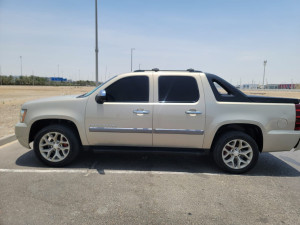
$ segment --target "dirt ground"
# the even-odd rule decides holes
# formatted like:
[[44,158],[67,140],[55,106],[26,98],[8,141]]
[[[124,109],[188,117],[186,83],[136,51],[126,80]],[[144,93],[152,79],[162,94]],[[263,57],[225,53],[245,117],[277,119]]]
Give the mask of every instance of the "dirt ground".
[[300,99],[300,89],[296,89],[298,90],[279,90],[275,91],[269,90],[254,90],[248,91],[250,90],[244,90],[243,92],[248,95],[258,95],[265,96],[276,97],[280,97],[295,98]]
[[[18,122],[19,118],[19,112],[22,104],[28,101],[36,99],[49,97],[54,96],[64,95],[81,94],[90,91],[95,87],[62,87],[40,86],[0,86],[0,114],[1,112],[0,121],[0,138],[7,135],[14,133],[14,125]],[[296,98],[300,99],[300,90],[296,91],[279,91],[257,90],[253,90],[251,91],[245,91],[246,94],[253,95],[258,95],[280,97],[287,97]]]
[[0,86],[0,114],[1,112],[0,121],[0,138],[7,135],[14,133],[14,128],[15,124],[19,121],[19,116],[21,105],[26,102],[32,100],[54,96],[65,95],[82,94],[87,92],[93,89],[95,87],[65,87],[59,86],[61,87],[55,86],[57,87],[49,86]]

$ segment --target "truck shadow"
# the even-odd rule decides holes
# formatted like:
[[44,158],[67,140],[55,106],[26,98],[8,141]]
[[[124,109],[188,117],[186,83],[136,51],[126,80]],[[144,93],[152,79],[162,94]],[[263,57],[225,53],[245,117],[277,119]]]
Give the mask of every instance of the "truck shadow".
[[[64,168],[81,169],[90,169],[97,170],[101,174],[105,174],[106,169],[107,170],[138,171],[171,172],[198,173],[227,174],[217,167],[209,156],[201,154],[163,153],[157,153],[155,152],[151,153],[137,152],[133,153],[127,152],[82,152],[78,158],[70,165]],[[242,174],[246,176],[267,176],[290,177],[300,177],[300,172],[282,160],[268,153],[261,154],[258,162],[254,169],[247,173]],[[23,167],[48,168],[36,158],[32,150],[20,156],[16,161],[16,164]],[[298,164],[300,163],[294,160]]]

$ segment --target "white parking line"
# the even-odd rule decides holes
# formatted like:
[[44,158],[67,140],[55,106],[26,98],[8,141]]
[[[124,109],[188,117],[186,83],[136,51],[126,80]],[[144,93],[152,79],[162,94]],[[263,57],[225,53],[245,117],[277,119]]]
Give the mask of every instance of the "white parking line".
[[[0,169],[0,173],[60,173],[89,174],[119,174],[142,174],[163,175],[191,175],[196,173],[182,172],[162,171],[144,171],[124,170],[109,170],[99,171],[95,169]],[[208,175],[219,176],[223,174],[205,173],[199,173],[202,175]]]
[[[87,173],[88,170],[72,169],[61,169],[63,170],[55,169],[22,169],[0,169],[0,172],[7,173]],[[95,172],[97,172],[96,170]]]

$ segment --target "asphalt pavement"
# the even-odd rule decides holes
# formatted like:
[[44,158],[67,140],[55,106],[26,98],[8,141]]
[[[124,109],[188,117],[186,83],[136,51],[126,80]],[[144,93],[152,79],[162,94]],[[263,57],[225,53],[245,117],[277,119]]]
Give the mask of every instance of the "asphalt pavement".
[[194,154],[166,153],[134,153],[112,152],[82,153],[74,163],[64,168],[48,168],[36,159],[32,150],[26,149],[16,141],[0,147],[0,225],[38,224],[154,224],[300,224],[300,152],[263,153],[254,169],[244,175],[232,175],[224,173],[216,167],[208,156]]

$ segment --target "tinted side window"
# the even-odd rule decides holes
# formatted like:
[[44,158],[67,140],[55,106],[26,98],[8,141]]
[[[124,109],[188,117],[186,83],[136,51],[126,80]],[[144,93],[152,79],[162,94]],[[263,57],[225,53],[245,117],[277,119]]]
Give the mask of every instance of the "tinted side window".
[[107,100],[109,102],[148,102],[149,100],[149,80],[147,76],[134,76],[132,77],[126,77],[119,80],[112,84],[108,87],[104,90],[106,90]]
[[180,102],[184,103],[193,102],[197,102],[199,99],[199,93],[198,86],[196,81],[193,77],[183,76],[160,76],[159,79],[159,101],[162,102]]
[[215,80],[213,83],[216,88],[216,89],[220,95],[230,95],[228,91],[222,86],[217,82]]

